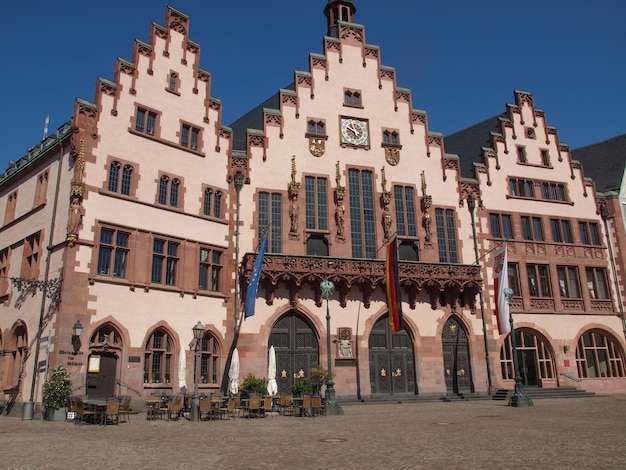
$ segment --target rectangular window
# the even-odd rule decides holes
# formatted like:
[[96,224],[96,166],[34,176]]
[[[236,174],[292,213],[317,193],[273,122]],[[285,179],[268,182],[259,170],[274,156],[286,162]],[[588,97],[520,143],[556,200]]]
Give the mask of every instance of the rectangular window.
[[528,282],[530,297],[542,297],[547,298],[552,297],[548,265],[527,264]]
[[127,261],[129,250],[129,233],[107,228],[102,228],[100,232],[100,242],[98,254],[98,258],[97,275],[110,276],[117,278],[125,278]]
[[573,266],[558,266],[557,268],[559,287],[560,294],[562,298],[580,299],[581,298],[578,268]]
[[271,222],[271,227],[268,233],[268,243],[267,252],[274,253],[281,253],[282,247],[282,240],[281,236],[282,224],[282,197],[280,193],[272,193],[260,192],[258,195],[258,225],[259,229],[258,234],[258,243],[260,244],[262,236]]
[[542,196],[544,200],[560,201],[565,202],[566,200],[566,195],[565,188],[564,184],[546,182],[542,182]]
[[158,284],[165,282],[166,285],[176,285],[176,275],[178,260],[178,248],[179,244],[171,241],[155,239],[153,243],[152,270],[151,281]]
[[351,239],[352,245],[352,256],[355,258],[362,258],[371,259],[376,257],[376,226],[374,212],[374,192],[372,172],[364,170],[348,169],[348,180],[350,208]]
[[180,145],[184,147],[189,148],[192,150],[198,150],[199,141],[200,129],[194,127],[187,124],[183,124],[181,130],[181,134]]
[[521,146],[518,146],[517,148],[518,160],[519,163],[527,163],[526,152],[525,147]]
[[550,219],[550,223],[552,234],[553,241],[557,243],[573,243],[571,227],[569,220],[555,219]]
[[547,150],[541,150],[541,155],[542,165],[547,167],[550,166],[550,162],[549,153]]
[[0,298],[6,295],[8,291],[8,281],[9,259],[9,248],[5,248],[0,251]]
[[306,228],[310,230],[328,230],[328,223],[327,182],[327,178],[319,177],[305,176],[305,192]]
[[151,111],[149,111],[143,108],[137,108],[136,116],[135,129],[138,132],[144,133],[153,136],[155,135],[155,131],[157,118],[157,114]]
[[48,182],[48,172],[46,171],[38,175],[37,180],[34,203],[34,207],[37,207],[46,203],[46,197]]
[[497,238],[513,239],[511,216],[512,215],[506,214],[490,213],[490,221],[491,233],[492,237]]
[[579,227],[581,239],[581,243],[585,245],[589,245],[600,246],[600,240],[599,233],[598,224],[594,222],[583,222],[579,222]]
[[597,268],[589,267],[586,268],[587,284],[589,294],[591,299],[609,299],[609,292],[606,272],[604,268]]
[[436,208],[435,211],[436,226],[438,242],[439,262],[444,263],[458,263],[457,242],[455,224],[455,212],[451,209],[446,209]]
[[508,263],[508,283],[510,288],[513,289],[513,296],[521,296],[520,284],[519,279],[519,267],[517,263]]
[[39,265],[41,253],[40,252],[41,248],[40,246],[41,232],[36,232],[36,233],[28,237],[24,240],[23,251],[23,258],[21,270],[21,277],[27,279],[34,279],[39,277]]
[[222,256],[223,251],[207,248],[200,248],[199,271],[199,290],[209,290],[213,292],[219,292],[221,288]]
[[541,218],[537,217],[521,216],[520,218],[523,238],[526,240],[544,241],[543,231],[542,227]]
[[530,180],[514,178],[510,178],[509,183],[509,187],[510,195],[516,197],[521,197],[534,198],[534,181]]
[[396,185],[394,188],[394,195],[397,231],[398,236],[417,237],[416,211],[415,198],[415,189],[410,186],[404,186]]

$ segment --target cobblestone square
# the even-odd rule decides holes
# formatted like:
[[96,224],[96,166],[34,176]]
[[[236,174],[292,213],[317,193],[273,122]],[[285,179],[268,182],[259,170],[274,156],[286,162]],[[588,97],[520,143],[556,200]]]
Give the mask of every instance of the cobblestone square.
[[148,421],[144,412],[131,416],[131,422],[113,426],[75,425],[64,422],[23,421],[18,417],[0,417],[0,469],[193,469],[200,468],[223,469],[511,469],[626,469],[626,395],[592,398],[536,400],[532,408],[510,408],[505,402],[488,400],[480,401],[374,404],[347,405],[342,416],[303,418],[277,415],[259,419],[234,418],[207,422],[193,423],[185,419],[168,422],[164,420]]

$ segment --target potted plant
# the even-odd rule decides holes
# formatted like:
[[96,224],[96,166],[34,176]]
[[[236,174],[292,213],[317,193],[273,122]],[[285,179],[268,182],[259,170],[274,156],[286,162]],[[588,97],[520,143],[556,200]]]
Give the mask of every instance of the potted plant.
[[248,398],[252,395],[262,395],[266,393],[267,385],[267,380],[264,378],[259,378],[255,377],[251,372],[247,376],[239,387],[241,398]]
[[306,378],[302,378],[297,381],[294,385],[289,388],[290,393],[295,397],[301,397],[304,395],[313,395],[316,390],[316,385],[310,380]]
[[321,395],[321,389],[323,385],[327,385],[328,377],[328,371],[320,365],[316,365],[311,368],[311,376],[314,383],[316,387],[316,393]]
[[42,407],[42,411],[46,420],[65,420],[66,418],[68,399],[72,389],[69,373],[64,366],[60,365],[51,370],[50,376],[45,382],[43,386]]

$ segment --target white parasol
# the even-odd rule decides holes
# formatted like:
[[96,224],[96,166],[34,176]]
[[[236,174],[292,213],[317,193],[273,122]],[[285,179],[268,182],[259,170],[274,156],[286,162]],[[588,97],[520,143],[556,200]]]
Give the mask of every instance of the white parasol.
[[234,395],[238,393],[239,389],[239,371],[240,367],[239,360],[239,356],[237,348],[235,348],[232,355],[230,368],[229,371],[229,388],[230,392]]
[[276,356],[274,346],[272,345],[269,350],[268,371],[268,379],[267,390],[269,395],[277,395],[278,391],[278,388],[276,380]]
[[179,358],[178,373],[178,381],[179,389],[183,390],[187,390],[186,381],[186,352],[184,348],[182,348],[180,354]]

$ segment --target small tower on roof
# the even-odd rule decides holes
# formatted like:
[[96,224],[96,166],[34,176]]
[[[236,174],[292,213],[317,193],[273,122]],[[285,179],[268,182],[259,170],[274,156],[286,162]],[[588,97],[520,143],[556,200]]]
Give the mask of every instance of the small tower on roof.
[[328,31],[327,36],[338,37],[338,33],[337,22],[340,21],[354,23],[354,16],[356,9],[351,0],[328,0],[327,6],[325,8],[324,13],[327,19]]

